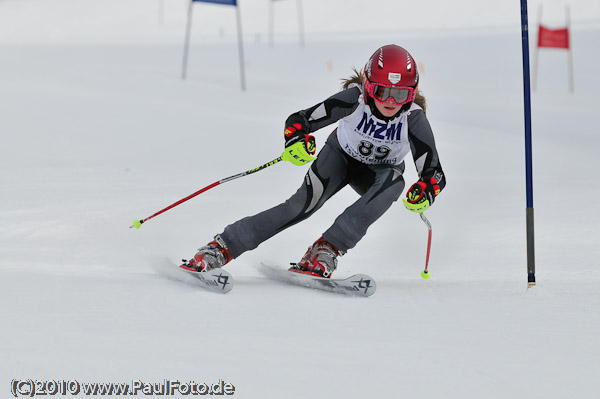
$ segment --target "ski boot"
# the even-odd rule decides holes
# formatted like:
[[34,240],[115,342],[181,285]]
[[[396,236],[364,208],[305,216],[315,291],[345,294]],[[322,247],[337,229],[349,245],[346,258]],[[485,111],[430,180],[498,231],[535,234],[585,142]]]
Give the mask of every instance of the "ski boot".
[[216,268],[220,268],[227,264],[232,258],[224,242],[218,234],[213,241],[200,248],[193,258],[188,261],[184,259],[181,261],[185,262],[179,267],[196,272],[202,272]]
[[294,264],[289,270],[295,272],[318,277],[330,278],[331,274],[336,270],[338,261],[337,260],[337,256],[342,256],[345,252],[341,251],[321,237],[309,248],[299,263]]

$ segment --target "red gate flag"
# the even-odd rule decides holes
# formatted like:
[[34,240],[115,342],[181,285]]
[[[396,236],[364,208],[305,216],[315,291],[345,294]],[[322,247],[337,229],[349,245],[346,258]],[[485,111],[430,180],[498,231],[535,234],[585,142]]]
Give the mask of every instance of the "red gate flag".
[[538,41],[538,47],[566,49],[569,49],[569,33],[568,28],[551,29],[543,26],[539,24]]
[[[538,24],[538,36],[537,47],[535,53],[535,61],[533,85],[533,89],[535,90],[537,78],[537,70],[539,50],[541,48],[548,48],[563,49],[567,50],[568,55],[569,79],[569,86],[570,92],[574,92],[573,65],[573,59],[572,50],[570,47],[570,37],[569,33],[570,27],[570,10],[568,5],[566,8],[566,27],[554,29],[548,28],[539,23]],[[541,22],[542,6],[540,3],[539,8],[539,19]],[[524,0],[521,0],[523,5]]]

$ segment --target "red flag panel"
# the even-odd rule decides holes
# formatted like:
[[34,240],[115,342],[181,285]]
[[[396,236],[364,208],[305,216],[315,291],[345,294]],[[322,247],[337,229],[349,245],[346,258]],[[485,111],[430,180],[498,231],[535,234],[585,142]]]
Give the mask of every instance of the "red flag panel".
[[538,39],[538,47],[554,48],[565,49],[569,49],[569,33],[568,28],[551,29],[543,26],[539,24]]

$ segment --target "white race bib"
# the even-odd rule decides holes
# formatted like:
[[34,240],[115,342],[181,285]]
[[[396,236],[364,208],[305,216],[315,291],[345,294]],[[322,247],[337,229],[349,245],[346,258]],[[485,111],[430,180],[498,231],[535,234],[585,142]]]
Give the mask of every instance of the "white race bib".
[[420,107],[414,103],[408,111],[388,122],[378,119],[373,115],[369,106],[364,103],[362,94],[359,99],[359,105],[353,113],[338,122],[337,135],[340,145],[347,154],[365,164],[388,164],[397,165],[401,163],[410,150],[410,145],[408,139],[408,116],[409,112]]

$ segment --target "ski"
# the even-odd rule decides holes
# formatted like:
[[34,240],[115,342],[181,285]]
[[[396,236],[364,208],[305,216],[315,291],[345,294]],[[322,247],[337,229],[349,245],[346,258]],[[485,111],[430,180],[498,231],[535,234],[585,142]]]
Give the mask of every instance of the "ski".
[[194,278],[196,284],[211,291],[224,294],[229,292],[233,287],[233,279],[230,273],[220,268],[213,269],[203,272],[196,272],[177,267]]
[[374,279],[367,275],[363,274],[356,274],[347,278],[342,279],[317,277],[291,271],[263,263],[261,263],[258,268],[259,272],[269,278],[286,283],[324,291],[353,296],[360,296],[367,297],[373,295],[376,289],[376,284]]
[[160,274],[172,280],[179,281],[217,293],[225,294],[232,290],[233,286],[233,279],[230,273],[220,268],[211,269],[205,272],[196,272],[187,270],[167,259],[163,260],[151,262],[155,271]]

